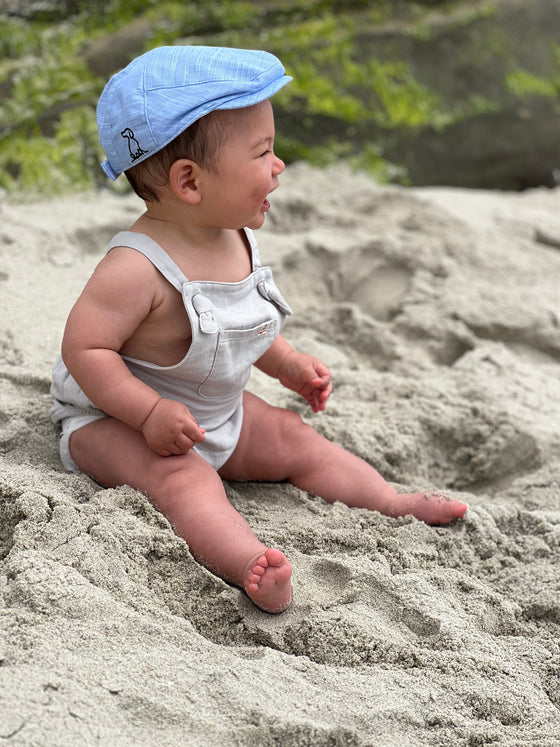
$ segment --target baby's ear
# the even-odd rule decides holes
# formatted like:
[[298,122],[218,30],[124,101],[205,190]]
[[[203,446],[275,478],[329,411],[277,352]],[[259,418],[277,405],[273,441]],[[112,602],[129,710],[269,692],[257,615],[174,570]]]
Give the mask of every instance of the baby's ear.
[[179,159],[172,164],[170,169],[169,176],[170,187],[178,198],[183,201],[192,204],[197,204],[200,200],[199,177],[199,168],[196,163],[188,159]]

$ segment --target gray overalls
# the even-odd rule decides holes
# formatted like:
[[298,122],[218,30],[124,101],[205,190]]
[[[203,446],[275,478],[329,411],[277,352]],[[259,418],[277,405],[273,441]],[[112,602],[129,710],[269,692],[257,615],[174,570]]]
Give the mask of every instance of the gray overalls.
[[[123,356],[130,371],[164,397],[182,402],[187,406],[198,424],[206,431],[206,440],[193,448],[216,469],[220,468],[234,451],[240,434],[243,416],[242,397],[253,365],[266,351],[280,332],[291,310],[274,283],[270,267],[261,267],[257,246],[251,230],[245,229],[252,255],[252,273],[244,280],[234,283],[207,281],[190,282],[161,246],[145,235],[127,231],[117,234],[109,244],[109,250],[117,246],[131,247],[145,255],[181,295],[191,324],[192,342],[182,361],[172,366],[164,366]],[[69,471],[80,471],[70,456],[69,445],[70,436],[75,430],[106,415],[85,396],[59,357],[54,365],[51,392],[55,399],[51,412],[52,421],[62,425],[60,449],[63,464]]]

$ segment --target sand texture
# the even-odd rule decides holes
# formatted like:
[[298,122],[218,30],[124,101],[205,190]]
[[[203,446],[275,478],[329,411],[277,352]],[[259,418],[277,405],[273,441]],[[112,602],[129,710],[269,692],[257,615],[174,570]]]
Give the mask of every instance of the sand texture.
[[141,205],[134,196],[84,195],[33,205],[1,205],[0,239],[0,744],[12,747],[316,746],[560,745],[560,192],[540,190],[519,194],[383,187],[337,167],[321,171],[294,165],[283,176],[264,229],[257,234],[262,254],[295,312],[284,333],[297,346],[322,357],[333,370],[334,391],[327,412],[315,417],[296,396],[260,374],[250,387],[273,403],[294,407],[326,434],[375,465],[398,489],[442,489],[470,504],[466,519],[437,529],[408,517],[397,520],[313,498],[288,485],[229,484],[226,490],[261,540],[285,551],[294,566],[294,605],[281,616],[269,616],[193,561],[185,544],[143,496],[127,488],[104,491],[86,477],[66,474],[59,463],[57,435],[48,418],[50,373],[68,311],[112,235],[131,224]]

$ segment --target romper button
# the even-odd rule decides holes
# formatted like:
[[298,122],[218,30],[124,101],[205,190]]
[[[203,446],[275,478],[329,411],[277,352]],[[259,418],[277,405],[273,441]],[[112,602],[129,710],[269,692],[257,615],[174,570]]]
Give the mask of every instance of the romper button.
[[200,330],[204,333],[210,334],[218,332],[218,326],[213,313],[213,306],[212,302],[201,294],[197,294],[192,297],[192,304],[199,318],[199,324]]
[[277,289],[272,285],[263,280],[256,285],[261,295],[267,300],[271,302],[286,315],[291,315],[292,311],[290,307],[283,298]]

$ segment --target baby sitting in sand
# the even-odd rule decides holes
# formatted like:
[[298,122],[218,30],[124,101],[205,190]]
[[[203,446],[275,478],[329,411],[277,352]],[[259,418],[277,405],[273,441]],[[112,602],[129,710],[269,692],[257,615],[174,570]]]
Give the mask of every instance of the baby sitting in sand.
[[271,406],[245,389],[252,364],[304,398],[315,413],[324,410],[332,388],[330,370],[317,358],[294,350],[280,333],[290,309],[274,282],[270,268],[262,266],[252,231],[262,226],[285,164],[273,152],[275,131],[270,98],[290,80],[278,59],[264,51],[189,46],[157,48],[139,57],[109,81],[98,103],[98,127],[106,158],[103,168],[113,180],[123,171],[147,208],[129,229],[115,236],[68,317],[60,358],[54,366],[52,419],[62,425],[61,456],[66,469],[83,472],[105,486],[129,485],[145,493],[187,543],[195,558],[220,577],[238,586],[263,610],[276,613],[287,608],[292,596],[290,563],[279,549],[265,547],[228,500],[221,481],[286,481],[327,501],[379,511],[393,517],[411,514],[431,524],[444,524],[465,514],[466,504],[431,493],[399,494],[369,464],[321,436],[292,411]]

